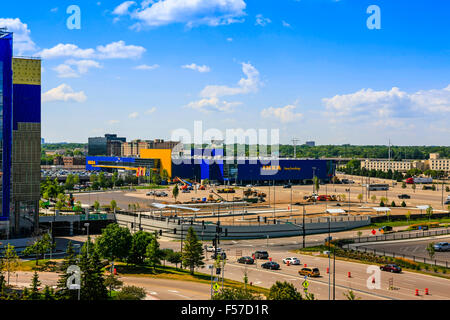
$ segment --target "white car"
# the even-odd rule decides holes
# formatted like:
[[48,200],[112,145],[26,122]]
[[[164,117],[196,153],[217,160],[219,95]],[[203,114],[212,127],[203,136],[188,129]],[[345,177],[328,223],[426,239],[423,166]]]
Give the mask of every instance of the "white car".
[[[211,245],[207,246],[206,247],[206,251],[209,252],[215,252],[215,247]],[[222,249],[221,248],[217,248],[217,251],[218,253],[222,251]]]
[[298,258],[294,257],[288,257],[282,260],[284,264],[287,264],[288,261],[290,265],[300,265],[300,260]]

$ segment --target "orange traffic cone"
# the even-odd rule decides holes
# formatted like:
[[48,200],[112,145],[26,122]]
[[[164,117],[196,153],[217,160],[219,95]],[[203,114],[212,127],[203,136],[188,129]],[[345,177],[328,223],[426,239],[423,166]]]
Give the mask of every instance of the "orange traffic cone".
[[351,272],[348,272],[348,278],[351,278]]
[[415,294],[417,296],[419,296],[419,290],[417,288]]
[[375,283],[375,277],[373,277],[372,282],[374,285]]
[[425,288],[425,295],[429,295],[429,293],[428,288]]

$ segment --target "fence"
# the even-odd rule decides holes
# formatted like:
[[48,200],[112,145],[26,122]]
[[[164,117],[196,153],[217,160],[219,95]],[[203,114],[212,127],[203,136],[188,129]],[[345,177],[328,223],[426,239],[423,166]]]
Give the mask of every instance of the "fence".
[[408,255],[391,252],[390,252],[383,250],[379,250],[363,247],[365,248],[357,247],[351,250],[355,250],[366,253],[372,253],[375,255],[391,257],[396,258],[403,258],[411,260],[415,262],[417,262],[438,266],[442,266],[448,268],[448,261],[442,261],[434,259],[428,259],[423,257],[419,257],[412,255]]
[[370,242],[387,241],[418,238],[434,236],[445,235],[450,234],[450,228],[444,228],[446,229],[432,230],[418,230],[405,232],[405,231],[401,232],[397,232],[376,236],[360,237],[344,239],[340,239],[343,241],[348,240],[353,240],[354,243],[363,243]]

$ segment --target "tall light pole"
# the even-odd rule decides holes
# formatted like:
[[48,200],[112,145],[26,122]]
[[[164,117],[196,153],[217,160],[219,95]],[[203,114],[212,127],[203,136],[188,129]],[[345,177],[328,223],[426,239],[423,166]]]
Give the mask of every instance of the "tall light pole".
[[328,254],[329,260],[328,275],[329,273],[328,285],[329,289],[328,299],[331,300],[331,285],[330,287],[331,282],[330,279],[331,281],[330,275],[331,259],[330,254],[331,256],[330,250],[331,250],[330,229],[330,217],[328,217]]

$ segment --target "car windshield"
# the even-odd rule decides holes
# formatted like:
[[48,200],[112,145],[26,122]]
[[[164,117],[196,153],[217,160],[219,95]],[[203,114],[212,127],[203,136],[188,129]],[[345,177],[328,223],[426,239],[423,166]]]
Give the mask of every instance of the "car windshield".
[[313,270],[314,272],[318,272],[320,270],[318,268],[314,268]]

